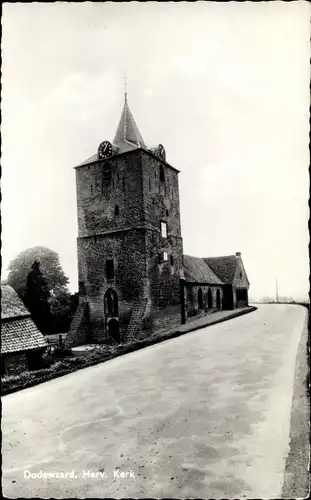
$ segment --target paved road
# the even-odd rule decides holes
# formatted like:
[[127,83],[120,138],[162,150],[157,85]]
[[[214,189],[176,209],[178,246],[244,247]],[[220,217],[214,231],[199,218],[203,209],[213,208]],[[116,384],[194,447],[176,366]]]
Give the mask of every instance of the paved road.
[[[3,439],[2,462],[4,495],[12,497],[125,497],[280,498],[286,459],[289,449],[289,427],[296,354],[306,316],[306,309],[300,306],[266,305],[247,315],[194,332],[17,393],[3,397],[3,414],[2,425]],[[26,478],[30,473],[35,474],[63,472],[74,474],[75,478]]]

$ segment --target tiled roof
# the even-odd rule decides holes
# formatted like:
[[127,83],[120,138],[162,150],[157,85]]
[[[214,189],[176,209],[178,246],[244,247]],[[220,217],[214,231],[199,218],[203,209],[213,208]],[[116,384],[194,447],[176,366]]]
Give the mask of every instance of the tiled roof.
[[[118,147],[117,154],[123,153],[138,148],[147,148],[140,133],[130,109],[125,95],[125,101],[122,113],[113,142],[113,145]],[[97,153],[76,166],[78,167],[92,163],[98,161],[98,155]]]
[[85,165],[86,165],[93,162],[98,161],[98,155],[96,152],[96,154],[90,157],[78,165],[76,166],[79,167]]
[[184,255],[184,269],[185,279],[188,281],[198,282],[212,284],[223,284],[222,282],[216,275],[206,262],[201,258]]
[[207,258],[204,258],[204,260],[210,267],[214,272],[224,283],[228,284],[232,284],[234,280],[237,264],[237,259],[235,255],[231,255],[227,256]]
[[26,317],[26,318],[2,321],[1,328],[1,352],[2,354],[22,351],[45,347],[47,344],[41,332],[39,331],[30,317]]
[[143,139],[139,131],[133,116],[128,105],[127,99],[125,94],[125,101],[122,113],[120,120],[113,143],[114,145],[118,146],[118,154],[138,147],[145,147]]
[[21,300],[15,291],[11,286],[7,285],[1,285],[1,320],[18,317],[30,316],[30,313]]

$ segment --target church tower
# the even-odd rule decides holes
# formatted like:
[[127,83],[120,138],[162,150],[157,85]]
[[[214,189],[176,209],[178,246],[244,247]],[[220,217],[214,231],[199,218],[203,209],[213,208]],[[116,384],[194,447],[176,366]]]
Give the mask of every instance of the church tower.
[[80,302],[87,304],[89,322],[88,341],[107,342],[110,338],[123,339],[134,336],[144,323],[152,324],[153,314],[170,305],[179,303],[179,282],[183,264],[183,250],[181,233],[178,176],[179,172],[166,161],[165,148],[161,145],[151,149],[146,146],[133,117],[125,94],[125,103],[113,142],[105,140],[99,145],[96,154],[75,168],[76,176],[78,227],[78,265]]

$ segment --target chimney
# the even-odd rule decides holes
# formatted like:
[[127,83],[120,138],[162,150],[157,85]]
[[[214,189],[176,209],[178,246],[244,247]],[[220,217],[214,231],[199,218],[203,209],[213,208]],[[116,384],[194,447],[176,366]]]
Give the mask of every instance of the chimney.
[[241,252],[236,252],[236,257],[241,257]]

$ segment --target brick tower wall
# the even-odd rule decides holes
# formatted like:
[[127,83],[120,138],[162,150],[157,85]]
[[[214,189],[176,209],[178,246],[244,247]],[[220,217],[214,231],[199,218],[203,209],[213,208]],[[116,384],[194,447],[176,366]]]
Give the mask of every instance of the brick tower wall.
[[[77,203],[78,217],[78,237],[90,236],[115,230],[128,228],[142,224],[144,220],[140,154],[140,150],[134,150],[122,155],[117,155],[107,160],[102,160],[92,164],[76,168]],[[110,180],[105,170],[110,168]],[[118,214],[115,213],[118,206]]]
[[[142,151],[142,166],[144,202],[144,211],[147,229],[146,238],[146,249],[148,276],[150,288],[150,295],[153,309],[161,308],[179,303],[179,286],[180,274],[183,264],[183,247],[181,235],[178,171],[151,155]],[[161,221],[167,223],[167,237],[161,237]],[[169,259],[160,263],[159,258],[165,251]],[[161,165],[163,170],[161,176]]]
[[[104,297],[108,289],[112,288],[118,296],[118,318],[122,337],[124,337],[132,315],[134,303],[139,308],[140,300],[146,301],[146,314],[179,302],[179,280],[182,267],[183,253],[180,222],[178,179],[178,171],[140,148],[93,164],[76,168],[78,219],[78,265],[80,294],[85,297],[89,305],[90,331],[94,342],[105,342],[107,338],[107,318],[105,318]],[[107,258],[114,261],[114,279],[108,279],[106,268]],[[161,221],[167,223],[167,238],[161,237]],[[159,254],[168,253],[168,261],[159,263]],[[161,164],[163,170],[160,174]]]
[[[146,294],[146,240],[145,236],[141,171],[140,152],[136,150],[85,166],[76,169],[78,217],[78,263],[79,285],[80,294],[85,296],[89,304],[90,328],[93,341],[104,342],[107,338],[107,326],[104,311],[104,296],[109,287],[117,293],[118,299],[119,319],[121,338],[125,333],[130,319],[134,301]],[[112,259],[114,264],[114,279],[107,279],[106,263],[107,259]]]

